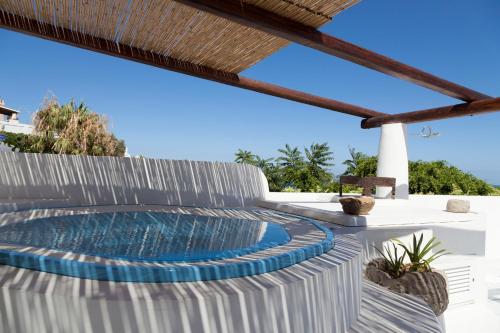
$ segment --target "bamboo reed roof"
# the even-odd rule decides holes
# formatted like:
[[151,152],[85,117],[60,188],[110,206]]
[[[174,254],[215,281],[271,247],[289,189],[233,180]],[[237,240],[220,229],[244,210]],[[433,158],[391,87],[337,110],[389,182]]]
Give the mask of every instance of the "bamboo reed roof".
[[[102,38],[107,40],[186,62],[236,74],[250,67],[259,61],[287,45],[288,41],[268,34],[183,5],[171,0],[0,0],[0,15],[7,13],[49,24],[75,32]],[[341,11],[357,2],[359,0],[242,0],[243,3],[254,5],[314,28],[320,27]]]

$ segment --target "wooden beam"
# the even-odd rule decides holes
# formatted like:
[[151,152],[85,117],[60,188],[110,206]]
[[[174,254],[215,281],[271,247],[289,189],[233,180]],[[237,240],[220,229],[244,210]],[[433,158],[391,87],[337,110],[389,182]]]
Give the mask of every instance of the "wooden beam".
[[458,117],[479,115],[480,114],[500,111],[500,98],[495,98],[466,103],[465,103],[417,111],[391,115],[379,116],[363,120],[360,126],[364,129],[378,127],[383,124],[392,123],[412,123],[437,120]]
[[34,36],[117,57],[169,70],[233,86],[314,106],[365,118],[385,114],[373,110],[327,98],[321,97],[272,84],[258,81],[243,77],[236,74],[222,71],[165,56],[126,45],[63,28],[12,14],[0,11],[0,27]]
[[491,97],[438,77],[374,52],[321,32],[317,30],[258,7],[247,4],[240,0],[175,0],[175,1],[238,23],[270,34],[326,53],[395,77],[412,82],[416,84],[455,98],[470,102],[476,100],[486,99]]

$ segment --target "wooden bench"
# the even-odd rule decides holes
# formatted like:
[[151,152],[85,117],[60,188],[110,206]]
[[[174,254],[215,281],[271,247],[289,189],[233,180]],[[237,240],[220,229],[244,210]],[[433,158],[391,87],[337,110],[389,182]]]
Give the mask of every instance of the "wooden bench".
[[340,183],[339,196],[343,196],[343,185],[355,185],[363,188],[362,196],[372,196],[373,189],[377,186],[381,186],[392,187],[392,198],[395,199],[396,182],[396,178],[386,177],[369,177],[347,176],[340,176]]

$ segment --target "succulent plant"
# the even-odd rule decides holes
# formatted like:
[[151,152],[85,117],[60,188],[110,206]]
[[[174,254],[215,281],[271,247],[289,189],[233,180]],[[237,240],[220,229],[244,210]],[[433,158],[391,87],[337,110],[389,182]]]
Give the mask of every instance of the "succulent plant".
[[409,271],[431,271],[430,263],[442,256],[450,253],[443,249],[431,254],[431,250],[432,250],[439,246],[442,243],[435,238],[437,237],[432,237],[427,243],[423,244],[423,234],[421,234],[417,242],[417,236],[413,233],[413,238],[412,245],[407,246],[401,241],[397,239],[393,240],[402,248],[403,248],[410,261]]
[[393,248],[393,252],[391,252],[390,246],[386,245],[384,248],[385,251],[382,251],[375,247],[376,250],[382,255],[386,262],[387,272],[388,273],[395,278],[399,277],[403,274],[404,270],[404,261],[406,254],[404,251],[402,255],[398,255],[398,248],[395,243],[391,241],[390,243]]

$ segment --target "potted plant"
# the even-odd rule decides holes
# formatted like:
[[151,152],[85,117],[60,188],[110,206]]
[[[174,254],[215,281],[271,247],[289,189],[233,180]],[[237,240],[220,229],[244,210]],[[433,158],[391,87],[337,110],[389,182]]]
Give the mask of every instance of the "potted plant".
[[[418,239],[414,233],[412,244],[407,246],[399,240],[391,240],[390,245],[386,245],[383,251],[376,249],[382,256],[373,260],[367,265],[366,272],[367,278],[376,283],[386,287],[393,291],[414,295],[423,298],[430,306],[437,316],[441,315],[446,309],[449,301],[448,297],[446,277],[441,273],[431,268],[431,263],[438,258],[448,253],[443,248],[431,254],[432,250],[437,248],[441,243],[433,236],[427,243],[423,244],[423,233]],[[398,249],[402,250],[398,254]]]

